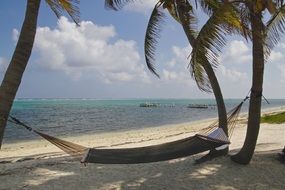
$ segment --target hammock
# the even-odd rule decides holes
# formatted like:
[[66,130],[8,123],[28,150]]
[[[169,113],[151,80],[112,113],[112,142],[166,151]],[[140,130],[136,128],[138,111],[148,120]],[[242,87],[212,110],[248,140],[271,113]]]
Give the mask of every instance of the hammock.
[[[114,164],[131,164],[155,162],[179,158],[189,156],[213,149],[224,148],[230,144],[228,138],[222,129],[218,125],[218,121],[216,121],[208,127],[202,130],[202,132],[193,136],[187,138],[161,144],[150,146],[131,148],[89,148],[70,142],[51,136],[34,129],[12,116],[11,115],[9,121],[15,124],[22,126],[31,131],[39,135],[68,154],[78,159],[83,163],[91,163]],[[237,106],[227,114],[228,120],[229,137],[231,136],[243,103],[249,98],[247,97]]]

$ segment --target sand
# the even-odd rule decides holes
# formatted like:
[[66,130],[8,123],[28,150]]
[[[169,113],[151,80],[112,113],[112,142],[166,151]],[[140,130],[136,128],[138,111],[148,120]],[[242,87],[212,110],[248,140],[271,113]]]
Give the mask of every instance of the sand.
[[[62,190],[66,189],[70,190],[85,189],[89,190],[94,189],[98,190],[115,189],[148,189],[152,190],[161,189],[231,189],[285,189],[285,165],[280,163],[277,159],[277,153],[280,152],[285,144],[285,124],[262,124],[256,149],[255,154],[250,164],[246,166],[239,165],[231,161],[228,156],[224,157],[220,157],[199,165],[194,165],[194,161],[206,153],[189,157],[156,163],[127,165],[115,165],[89,164],[85,166],[64,154],[57,148],[43,140],[38,140],[22,142],[10,144],[4,144],[0,153],[0,190],[13,189],[40,189],[51,190],[55,189]],[[145,129],[113,133],[85,135],[81,136],[65,138],[67,140],[89,147],[130,147],[143,146],[157,144],[187,137],[192,135],[213,121],[209,119],[188,124],[171,125]],[[246,129],[243,118],[240,123],[236,128],[231,140],[230,150],[230,154],[234,154],[243,145]],[[266,110],[262,113],[267,114],[284,110],[284,108],[274,108],[276,109]]]

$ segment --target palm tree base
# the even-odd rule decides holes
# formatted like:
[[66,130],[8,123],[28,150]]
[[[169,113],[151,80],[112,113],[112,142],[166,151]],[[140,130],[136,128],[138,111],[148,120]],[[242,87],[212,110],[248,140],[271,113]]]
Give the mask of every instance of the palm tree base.
[[217,149],[210,150],[210,152],[204,156],[194,161],[196,162],[193,164],[197,165],[195,164],[200,164],[211,160],[217,157],[224,156],[226,156],[228,153],[229,149],[227,148],[220,150],[215,150]]
[[239,164],[244,165],[246,165],[250,163],[251,158],[249,158],[246,156],[245,156],[240,152],[235,155],[232,155],[231,158],[232,161]]

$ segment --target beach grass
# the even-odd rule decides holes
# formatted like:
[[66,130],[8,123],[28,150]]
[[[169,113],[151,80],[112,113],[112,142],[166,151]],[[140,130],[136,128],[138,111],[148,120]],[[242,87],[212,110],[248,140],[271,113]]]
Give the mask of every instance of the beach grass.
[[283,112],[279,113],[270,115],[266,115],[262,116],[261,121],[263,123],[278,124],[284,123],[285,121],[285,112]]

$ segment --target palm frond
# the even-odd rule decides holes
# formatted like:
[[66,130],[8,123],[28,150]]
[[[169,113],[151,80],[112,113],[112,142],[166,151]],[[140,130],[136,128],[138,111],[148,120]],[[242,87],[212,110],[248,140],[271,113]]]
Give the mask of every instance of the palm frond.
[[174,0],[173,7],[172,9],[174,10],[175,14],[174,14],[169,11],[172,16],[172,17],[176,16],[178,21],[183,27],[187,37],[191,45],[193,45],[195,40],[197,36],[198,31],[197,26],[197,19],[195,15],[194,14],[192,5],[186,0],[187,1],[181,0]]
[[191,65],[188,66],[189,69],[191,73],[192,77],[195,81],[198,87],[201,91],[208,92],[208,93],[212,92],[212,89],[210,81],[208,76],[206,73],[204,66],[205,65],[206,65],[208,61],[209,64],[209,61],[206,56],[207,51],[206,53],[205,51],[203,55],[201,50],[200,49],[199,53],[193,54],[191,57]]
[[116,10],[116,11],[123,8],[126,4],[131,3],[135,0],[105,0],[105,7],[108,9]]
[[63,13],[65,10],[68,14],[77,25],[79,25],[80,19],[80,13],[78,5],[80,1],[78,0],[46,0],[47,3],[56,15],[58,17],[60,17]]
[[157,44],[160,37],[160,35],[162,24],[164,21],[165,16],[164,13],[163,13],[159,3],[158,3],[153,10],[150,17],[147,28],[146,32],[144,45],[145,57],[146,63],[149,70],[158,77],[160,77],[159,76],[155,70],[155,53]]
[[232,5],[224,3],[221,3],[217,10],[213,12],[212,16],[208,20],[202,28],[199,33],[197,37],[191,53],[191,58],[189,66],[190,71],[198,86],[200,90],[208,92],[211,91],[209,80],[207,76],[203,67],[208,61],[214,69],[218,66],[218,58],[222,48],[225,46],[226,40],[225,35],[229,32],[225,30],[223,25],[227,24],[231,21],[226,18],[229,14],[228,12]]
[[198,1],[199,5],[200,3],[200,6],[205,13],[210,16],[218,9],[219,5],[221,2],[218,1],[220,0],[195,0],[196,5]]
[[244,37],[246,40],[251,39],[250,19],[250,15],[247,8],[242,6],[237,6],[237,7],[234,5],[228,4],[227,9],[224,13],[224,17],[221,25],[227,33],[231,35],[234,34],[240,35]]
[[237,6],[234,6],[237,13],[242,26],[242,30],[240,32],[241,35],[244,36],[247,41],[250,39],[252,39],[251,27],[250,16],[250,12],[247,6],[243,3],[242,3]]
[[265,47],[265,57],[268,58],[270,54],[272,49],[279,43],[281,38],[281,34],[284,34],[285,32],[285,5],[283,5],[275,12],[267,23],[266,25],[266,29],[265,34],[266,32]]
[[163,1],[162,4],[164,9],[168,9],[167,10],[172,17],[173,18],[179,23],[181,23],[178,15],[177,9],[175,5],[175,2],[173,2],[177,0],[169,0],[167,1]]
[[283,6],[285,2],[284,0],[272,0],[272,2],[276,4],[277,9]]

